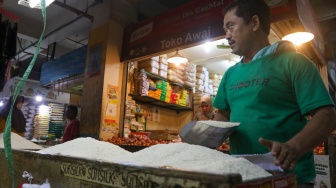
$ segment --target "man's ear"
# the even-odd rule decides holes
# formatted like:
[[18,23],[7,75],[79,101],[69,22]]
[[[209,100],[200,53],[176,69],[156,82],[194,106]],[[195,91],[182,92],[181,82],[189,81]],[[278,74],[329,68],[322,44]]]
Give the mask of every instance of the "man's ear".
[[253,31],[257,31],[260,26],[260,21],[258,16],[256,15],[254,15],[251,20],[251,23],[250,23],[253,29]]

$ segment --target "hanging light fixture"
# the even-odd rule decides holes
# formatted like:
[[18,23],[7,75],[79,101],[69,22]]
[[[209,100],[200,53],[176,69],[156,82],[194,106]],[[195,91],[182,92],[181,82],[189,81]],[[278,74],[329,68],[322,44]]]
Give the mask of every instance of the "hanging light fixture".
[[[41,0],[19,0],[18,3],[18,4],[32,8],[37,8],[41,9]],[[55,1],[56,0],[45,0],[45,5],[46,7],[50,5],[51,3]]]
[[307,32],[297,32],[289,34],[282,38],[282,40],[285,40],[290,41],[296,45],[296,46],[300,46],[301,44],[311,41],[314,37],[315,36],[311,33]]
[[187,61],[189,60],[178,53],[178,50],[176,50],[176,54],[168,58],[167,61],[171,63],[177,64],[189,62]]
[[37,102],[41,102],[43,99],[41,95],[39,93],[35,98],[35,99]]

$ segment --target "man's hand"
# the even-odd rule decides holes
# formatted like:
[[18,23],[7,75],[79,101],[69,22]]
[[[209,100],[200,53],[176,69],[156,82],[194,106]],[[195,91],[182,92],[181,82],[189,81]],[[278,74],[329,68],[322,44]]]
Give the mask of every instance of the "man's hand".
[[268,149],[271,153],[276,159],[274,162],[275,165],[280,166],[283,170],[287,169],[292,170],[294,169],[301,155],[298,148],[296,146],[289,143],[282,143],[261,138],[259,138],[259,143],[264,146],[268,148]]

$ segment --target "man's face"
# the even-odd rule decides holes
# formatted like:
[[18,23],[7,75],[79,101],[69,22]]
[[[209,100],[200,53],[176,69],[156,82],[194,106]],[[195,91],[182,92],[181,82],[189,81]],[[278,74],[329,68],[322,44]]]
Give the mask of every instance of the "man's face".
[[241,56],[248,54],[253,43],[253,29],[251,26],[251,21],[250,24],[245,24],[244,19],[235,15],[236,8],[233,9],[229,11],[228,11],[224,17],[223,24],[223,28],[226,33],[226,38],[232,50],[232,53]]
[[65,113],[65,117],[68,119],[71,119],[72,115],[72,114],[71,110],[67,109],[66,109]]

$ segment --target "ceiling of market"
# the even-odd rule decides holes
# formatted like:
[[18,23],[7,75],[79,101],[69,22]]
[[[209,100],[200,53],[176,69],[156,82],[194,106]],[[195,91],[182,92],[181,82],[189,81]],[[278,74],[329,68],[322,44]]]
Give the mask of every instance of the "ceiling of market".
[[[41,50],[30,78],[38,80],[41,64],[46,61],[47,57],[49,58],[55,45],[55,57],[58,57],[77,48],[87,44],[89,31],[93,24],[99,24],[99,20],[107,17],[111,18],[120,23],[125,27],[140,21],[154,16],[189,2],[193,0],[96,0],[57,0],[49,6],[46,11],[47,26],[46,27],[44,40],[41,46]],[[36,49],[36,44],[43,28],[42,14],[40,9],[32,9],[18,4],[18,0],[5,0],[2,8],[14,14],[19,17],[19,25],[17,53],[14,62],[21,62],[17,65],[24,67],[28,66]],[[182,55],[188,58],[190,62],[207,67],[210,72],[221,74],[240,57],[233,56],[230,49],[217,49],[216,46],[224,41],[215,41],[207,44],[186,49],[179,51]],[[335,20],[336,14],[336,2],[332,0],[318,1],[320,0],[309,0],[314,7],[315,13],[322,26],[326,24],[326,21]],[[274,31],[270,36],[271,43],[279,40]],[[275,3],[280,0],[270,0],[269,3]],[[94,17],[94,22],[91,21]]]

